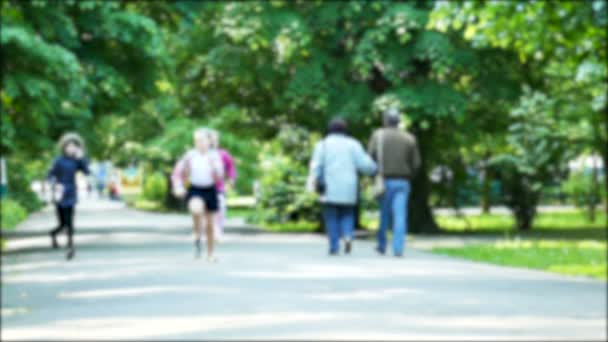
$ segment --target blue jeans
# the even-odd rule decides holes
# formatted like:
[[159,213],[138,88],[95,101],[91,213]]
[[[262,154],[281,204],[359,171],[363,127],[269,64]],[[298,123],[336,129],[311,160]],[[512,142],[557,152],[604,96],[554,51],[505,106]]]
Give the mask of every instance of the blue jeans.
[[380,227],[377,234],[378,244],[378,249],[383,253],[385,252],[387,243],[386,238],[386,231],[390,223],[392,223],[393,237],[393,251],[397,256],[403,253],[406,234],[407,230],[408,198],[411,190],[409,181],[400,179],[385,179],[385,193],[380,199]]
[[352,240],[354,227],[355,215],[355,210],[354,206],[346,206],[325,204],[323,208],[323,215],[330,246],[330,253],[338,252],[339,248],[339,242],[341,235],[344,239],[348,239]]

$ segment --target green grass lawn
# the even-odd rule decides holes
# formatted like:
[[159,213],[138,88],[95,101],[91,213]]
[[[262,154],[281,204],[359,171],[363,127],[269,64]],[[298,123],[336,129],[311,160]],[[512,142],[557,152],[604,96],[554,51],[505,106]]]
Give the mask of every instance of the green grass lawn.
[[501,265],[520,267],[543,270],[564,274],[588,276],[606,280],[608,269],[606,260],[607,246],[606,241],[586,240],[575,241],[553,240],[507,240],[491,244],[475,245],[453,248],[434,248],[433,252],[445,255]]

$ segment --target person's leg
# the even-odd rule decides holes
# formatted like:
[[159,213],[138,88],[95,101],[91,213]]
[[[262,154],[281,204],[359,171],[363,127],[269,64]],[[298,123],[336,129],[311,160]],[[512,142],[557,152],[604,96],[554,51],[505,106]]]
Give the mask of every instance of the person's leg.
[[65,221],[63,212],[62,208],[58,205],[56,205],[56,213],[58,224],[57,228],[53,229],[50,233],[52,242],[52,248],[57,248],[59,247],[56,236],[65,226]]
[[391,205],[392,195],[389,186],[389,182],[385,181],[385,191],[381,198],[379,202],[380,206],[380,223],[379,228],[377,234],[378,245],[377,246],[377,251],[382,254],[384,254],[386,250],[387,239],[386,238],[386,231],[388,227],[391,220]]
[[337,254],[339,247],[339,232],[338,211],[336,207],[331,205],[324,205],[322,210],[323,210],[324,221],[330,247],[328,252],[331,254]]
[[215,241],[214,234],[217,230],[217,216],[219,209],[218,194],[215,188],[213,187],[210,189],[205,190],[203,198],[204,199],[203,206],[203,211],[204,213],[207,242],[207,261],[212,262],[218,261],[214,256],[214,247]]
[[407,212],[408,198],[410,189],[409,182],[405,181],[399,181],[396,188],[392,206],[392,210],[394,219],[393,224],[393,251],[396,256],[401,256],[403,253],[406,236],[407,226]]
[[201,214],[199,213],[192,213],[193,223],[193,232],[194,238],[195,252],[195,256],[196,258],[200,258],[201,250],[201,242],[202,232],[203,218]]
[[73,207],[68,207],[64,208],[67,229],[68,239],[68,248],[67,259],[70,260],[74,257],[75,250],[74,247],[73,239],[74,231],[73,219],[74,215],[74,207],[72,206]]
[[345,207],[340,209],[340,227],[343,238],[345,241],[345,253],[348,254],[351,252],[352,246],[352,242],[354,238],[355,212],[355,207]]
[[191,197],[188,201],[188,208],[191,213],[193,221],[193,231],[195,250],[195,257],[198,258],[200,257],[201,250],[202,222],[203,219],[202,214],[202,208],[201,199],[197,197]]
[[206,210],[204,216],[205,216],[206,226],[207,251],[207,256],[209,261],[214,261],[214,233],[216,229],[215,225],[216,217],[216,213]]

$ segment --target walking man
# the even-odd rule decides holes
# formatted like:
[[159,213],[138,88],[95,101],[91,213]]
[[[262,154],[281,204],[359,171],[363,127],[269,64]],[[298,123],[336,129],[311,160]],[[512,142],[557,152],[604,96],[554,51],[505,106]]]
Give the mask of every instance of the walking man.
[[407,230],[408,200],[411,189],[410,181],[421,164],[416,138],[411,134],[399,129],[400,116],[398,110],[391,108],[383,113],[384,127],[377,130],[373,133],[367,150],[378,163],[378,171],[384,182],[383,193],[379,195],[380,213],[380,227],[377,234],[378,244],[376,249],[381,255],[386,253],[386,231],[389,225],[392,224],[393,236],[392,247],[395,256],[401,257],[403,253]]

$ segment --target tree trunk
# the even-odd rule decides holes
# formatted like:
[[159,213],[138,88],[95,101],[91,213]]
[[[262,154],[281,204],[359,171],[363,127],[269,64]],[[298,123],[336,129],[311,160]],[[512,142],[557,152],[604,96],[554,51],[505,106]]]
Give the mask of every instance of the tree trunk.
[[489,167],[485,165],[483,172],[483,182],[482,187],[481,200],[482,212],[485,214],[489,214],[491,205],[490,191],[491,187],[491,172]]
[[439,231],[439,228],[433,216],[432,211],[428,203],[429,199],[430,191],[428,176],[426,174],[426,169],[423,165],[419,174],[412,180],[412,190],[408,204],[409,204],[408,219],[408,231],[414,233],[435,233]]
[[430,191],[430,184],[427,167],[425,160],[425,152],[429,150],[422,138],[418,140],[422,163],[420,169],[412,181],[412,189],[408,203],[408,231],[414,233],[435,233],[439,232],[439,228],[435,220],[429,203]]

